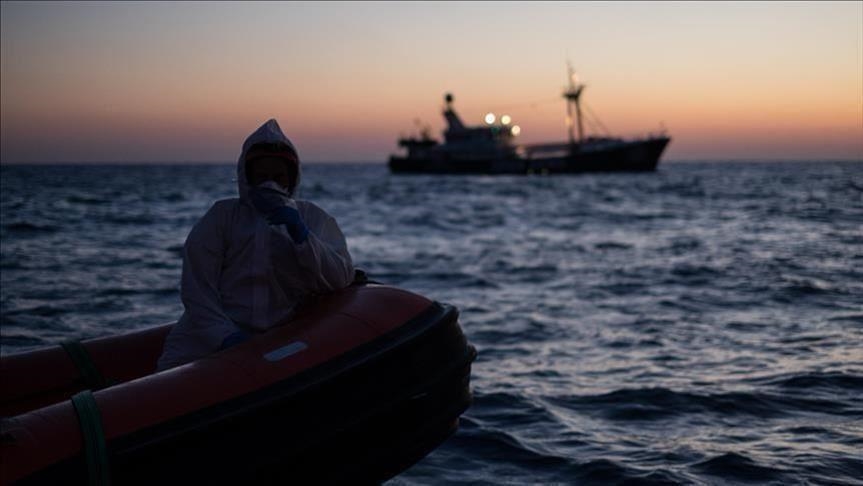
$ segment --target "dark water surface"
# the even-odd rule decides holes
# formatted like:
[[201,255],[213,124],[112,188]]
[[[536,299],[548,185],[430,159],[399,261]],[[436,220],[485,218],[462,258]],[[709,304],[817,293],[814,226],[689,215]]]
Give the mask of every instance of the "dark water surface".
[[[306,167],[301,197],[317,202],[339,220],[355,260],[371,277],[460,307],[462,326],[480,353],[473,372],[474,403],[455,436],[392,484],[477,483],[655,484],[690,483],[863,484],[863,163],[666,163],[656,173],[534,177],[392,176],[380,165],[318,165]],[[178,295],[181,244],[192,225],[216,199],[236,195],[233,166],[2,166],[1,274],[2,353],[15,353],[74,337],[93,337],[175,320],[181,311]]]

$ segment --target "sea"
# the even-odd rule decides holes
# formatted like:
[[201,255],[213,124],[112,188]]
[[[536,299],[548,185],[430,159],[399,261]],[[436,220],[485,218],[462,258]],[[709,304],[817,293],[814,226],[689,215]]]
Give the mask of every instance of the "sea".
[[[298,198],[314,201],[338,220],[356,265],[374,279],[459,307],[461,326],[479,353],[472,370],[473,405],[463,415],[458,432],[416,465],[388,482],[393,485],[435,484],[863,484],[863,162],[794,162],[663,162],[655,173],[504,176],[392,175],[383,164],[306,164]],[[178,294],[183,242],[192,226],[216,200],[237,195],[234,165],[3,165],[0,169],[0,281],[3,355],[22,352],[66,340],[112,334],[175,321],[183,311]]]

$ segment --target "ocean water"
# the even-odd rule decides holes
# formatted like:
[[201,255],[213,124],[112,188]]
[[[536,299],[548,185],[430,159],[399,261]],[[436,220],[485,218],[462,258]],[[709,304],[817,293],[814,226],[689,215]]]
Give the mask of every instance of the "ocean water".
[[[472,483],[477,484],[863,484],[863,163],[716,163],[663,163],[657,173],[560,176],[393,176],[381,165],[308,165],[299,196],[315,201],[339,220],[355,261],[371,278],[459,306],[464,330],[479,352],[471,377],[476,403],[464,414],[459,432],[417,465],[392,480],[392,484]],[[174,321],[179,315],[180,250],[190,228],[215,200],[235,195],[234,166],[2,166],[0,200],[2,354],[20,352],[74,337],[97,336]]]

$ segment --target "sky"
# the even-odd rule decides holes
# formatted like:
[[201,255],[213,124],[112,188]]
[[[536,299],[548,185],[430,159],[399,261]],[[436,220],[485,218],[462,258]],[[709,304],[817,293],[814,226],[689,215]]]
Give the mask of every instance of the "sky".
[[585,85],[583,104],[614,136],[639,136],[665,128],[673,139],[664,158],[672,160],[756,159],[760,160],[863,159],[863,1],[835,2],[255,2],[4,2],[0,4],[2,63],[0,74],[0,162],[231,162],[237,158],[243,139],[268,118],[276,118],[306,162],[383,162],[397,149],[396,138],[416,132],[417,120],[440,138],[444,93],[454,94],[456,110],[468,124],[481,124],[486,113],[507,114],[521,127],[520,144],[566,140],[564,88],[569,60]]

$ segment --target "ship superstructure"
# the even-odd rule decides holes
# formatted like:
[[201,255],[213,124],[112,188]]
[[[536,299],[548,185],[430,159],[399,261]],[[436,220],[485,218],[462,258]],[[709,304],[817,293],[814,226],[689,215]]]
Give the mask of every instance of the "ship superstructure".
[[443,114],[447,124],[441,143],[432,138],[428,129],[422,130],[419,136],[400,138],[398,144],[407,150],[407,154],[390,156],[389,167],[394,173],[500,173],[511,174],[610,171],[654,171],[662,154],[670,139],[665,133],[644,138],[627,140],[611,136],[585,137],[581,101],[584,85],[578,82],[574,72],[569,67],[569,85],[564,89],[563,96],[567,102],[568,142],[522,145],[514,143],[521,127],[512,123],[507,115],[499,119],[492,112],[486,115],[486,126],[466,126],[454,109],[452,94],[446,93]]

